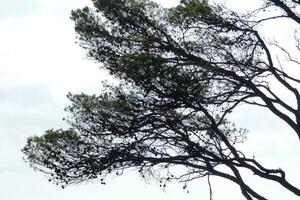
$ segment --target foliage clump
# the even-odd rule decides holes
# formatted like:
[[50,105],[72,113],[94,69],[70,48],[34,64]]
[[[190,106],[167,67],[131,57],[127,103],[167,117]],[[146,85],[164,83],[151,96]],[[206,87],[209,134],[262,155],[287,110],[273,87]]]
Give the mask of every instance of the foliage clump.
[[[246,130],[236,128],[234,124],[228,121],[227,116],[241,103],[265,107],[286,123],[300,136],[300,95],[293,83],[300,83],[298,79],[286,73],[280,64],[273,62],[269,45],[260,34],[258,28],[260,24],[271,19],[288,18],[300,23],[299,18],[293,14],[294,10],[284,1],[271,0],[255,11],[243,14],[228,10],[224,6],[213,4],[208,1],[193,0],[185,1],[173,8],[163,8],[150,0],[93,0],[94,8],[85,8],[72,11],[71,18],[74,22],[80,45],[87,50],[89,57],[103,64],[102,66],[121,82],[119,86],[109,86],[99,95],[68,95],[71,105],[65,109],[71,114],[67,121],[71,128],[66,130],[48,130],[45,135],[30,137],[23,151],[27,160],[33,167],[50,175],[50,180],[63,185],[73,184],[92,179],[99,179],[105,185],[105,177],[112,173],[120,175],[130,168],[136,169],[144,177],[153,177],[159,179],[161,187],[165,187],[167,182],[174,180],[184,183],[184,190],[189,182],[198,178],[212,175],[227,179],[239,185],[242,193],[246,199],[266,199],[248,186],[242,177],[240,169],[246,169],[258,176],[278,183],[286,189],[300,196],[300,190],[286,181],[284,171],[280,169],[268,169],[264,167],[253,158],[249,158],[236,148],[236,143],[244,142]],[[272,78],[293,94],[298,103],[298,107],[294,108],[278,96],[270,86],[269,78]],[[282,15],[259,19],[253,15],[274,7],[281,7]],[[291,62],[299,64],[282,48],[280,49],[289,56]],[[293,6],[300,4],[294,1]],[[179,165],[182,170],[176,170]]]

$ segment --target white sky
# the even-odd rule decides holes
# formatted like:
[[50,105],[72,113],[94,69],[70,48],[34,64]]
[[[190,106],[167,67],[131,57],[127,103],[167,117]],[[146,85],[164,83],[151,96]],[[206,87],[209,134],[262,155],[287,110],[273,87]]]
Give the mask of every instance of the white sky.
[[[101,80],[109,79],[107,73],[99,69],[99,64],[86,59],[84,51],[75,44],[75,36],[72,23],[69,19],[70,9],[83,7],[91,2],[85,0],[0,0],[0,162],[0,200],[63,200],[67,199],[78,200],[117,200],[121,199],[168,200],[191,200],[208,199],[208,191],[206,179],[200,180],[191,186],[189,194],[182,190],[182,185],[178,184],[171,185],[164,193],[155,183],[148,185],[133,173],[108,181],[108,185],[104,186],[97,182],[68,187],[64,190],[49,183],[43,174],[34,172],[22,159],[21,149],[24,145],[27,137],[37,134],[42,134],[44,130],[52,128],[60,128],[66,125],[61,120],[65,114],[62,109],[68,104],[66,97],[67,92],[79,92],[94,93],[98,92],[101,85]],[[300,187],[300,175],[297,169],[300,164],[300,154],[299,143],[296,137],[288,132],[292,132],[280,122],[262,110],[244,107],[233,118],[241,126],[250,129],[248,142],[242,148],[251,155],[255,154],[258,160],[263,160],[267,166],[276,168],[281,167],[287,171],[287,178]],[[215,200],[231,199],[236,200],[242,199],[238,188],[229,182],[213,178],[213,187]],[[280,191],[280,187],[259,182],[249,178],[262,194],[271,199],[297,199],[292,194]]]

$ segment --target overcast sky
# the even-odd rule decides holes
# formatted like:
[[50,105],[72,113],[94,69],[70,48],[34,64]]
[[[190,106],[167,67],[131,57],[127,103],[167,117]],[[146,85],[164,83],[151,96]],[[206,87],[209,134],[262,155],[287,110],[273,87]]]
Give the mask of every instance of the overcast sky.
[[[97,182],[68,187],[64,190],[48,182],[44,175],[33,171],[22,159],[21,149],[29,136],[42,134],[44,130],[66,126],[61,119],[65,116],[63,109],[68,103],[65,95],[69,92],[97,93],[101,87],[101,81],[109,78],[107,73],[99,69],[99,64],[85,58],[85,52],[75,44],[75,36],[72,23],[69,18],[70,9],[79,8],[89,4],[89,0],[0,0],[0,200],[9,200],[117,200],[122,199],[141,200],[181,200],[186,199],[191,200],[208,199],[208,189],[205,179],[197,181],[191,186],[189,194],[182,190],[182,185],[178,184],[171,185],[165,192],[160,189],[157,184],[147,184],[132,172],[122,177],[112,178],[105,187]],[[280,121],[268,116],[257,118],[265,113],[263,110],[251,109],[245,107],[240,109],[238,113],[232,117],[240,126],[248,128],[250,131],[246,145],[242,147],[251,155],[255,154],[258,160],[262,160],[270,167],[280,167],[288,171],[287,178],[300,187],[300,175],[298,171],[300,164],[300,152],[298,140],[287,127],[280,125]],[[215,200],[222,200],[226,199],[237,200],[241,199],[239,188],[226,181],[213,179],[213,187]],[[264,194],[271,199],[297,199],[293,195],[283,192],[275,185],[270,185],[253,180],[252,182]]]

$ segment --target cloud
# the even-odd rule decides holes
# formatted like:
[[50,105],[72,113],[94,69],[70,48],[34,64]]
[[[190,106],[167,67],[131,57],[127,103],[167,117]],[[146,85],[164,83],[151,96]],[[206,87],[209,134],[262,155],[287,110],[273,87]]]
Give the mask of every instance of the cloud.
[[14,105],[14,107],[22,108],[26,108],[27,109],[31,107],[35,107],[36,108],[40,106],[39,104],[43,103],[50,100],[51,102],[51,95],[47,88],[47,86],[42,84],[37,84],[35,85],[27,85],[11,86],[3,87],[5,86],[0,86],[0,104],[10,105]]
[[[59,102],[55,101],[54,95],[46,85],[41,83],[40,84],[9,86],[0,86],[0,106],[1,110],[0,117],[6,118],[0,121],[3,122],[11,118],[16,120],[20,117],[25,117],[25,120],[31,116],[40,115],[46,113],[48,114],[44,116],[51,116],[50,110],[55,111],[56,109],[52,107],[55,106],[60,107]],[[21,118],[18,122],[22,122]],[[26,117],[24,116],[29,115]]]
[[0,0],[0,19],[7,18],[11,18],[22,17],[29,13],[33,12],[33,11],[37,10],[38,6],[38,1],[36,0],[28,0],[24,1],[16,0],[8,0],[10,1],[4,0]]
[[55,98],[64,99],[68,91],[94,91],[98,90],[101,80],[107,78],[107,72],[99,71],[99,65],[90,60],[86,59],[85,53],[75,42],[75,35],[73,25],[69,18],[69,14],[61,15],[39,11],[20,19],[7,19],[0,21],[0,41],[1,45],[0,52],[0,85],[9,85],[32,84],[42,82],[47,83],[49,88],[55,93]]

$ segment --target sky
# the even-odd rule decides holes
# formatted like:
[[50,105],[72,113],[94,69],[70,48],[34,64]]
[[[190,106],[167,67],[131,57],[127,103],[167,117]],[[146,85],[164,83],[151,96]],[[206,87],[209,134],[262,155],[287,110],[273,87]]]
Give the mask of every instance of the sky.
[[[102,81],[111,81],[108,73],[98,68],[100,64],[86,58],[85,53],[75,42],[75,35],[72,22],[69,18],[70,10],[82,7],[91,3],[87,0],[0,0],[0,192],[0,200],[64,200],[68,199],[77,200],[111,200],[128,199],[135,200],[143,198],[145,200],[181,200],[185,199],[190,200],[208,199],[208,189],[206,179],[200,180],[191,185],[189,193],[182,190],[182,184],[172,184],[164,191],[160,189],[156,183],[146,183],[132,171],[121,177],[112,177],[104,187],[99,182],[85,183],[74,186],[70,186],[63,190],[59,187],[48,182],[44,175],[33,170],[23,161],[21,150],[25,144],[27,137],[42,134],[46,129],[66,127],[62,119],[66,114],[63,110],[69,103],[66,97],[68,92],[77,93],[83,92],[92,94],[100,91]],[[300,151],[297,139],[286,126],[262,109],[255,109],[244,106],[240,108],[232,118],[239,126],[248,128],[250,132],[246,144],[240,147],[250,154],[254,155],[268,166],[273,167],[280,167],[288,172],[287,176],[290,181],[296,185],[300,186],[300,175],[297,169],[300,164]],[[236,200],[242,199],[238,188],[226,181],[218,179],[212,179],[215,200],[229,199]],[[272,199],[286,199],[293,200],[297,198],[289,193],[281,191],[279,187],[249,177],[250,182],[263,194]],[[164,5],[177,3],[174,1],[161,1]]]

